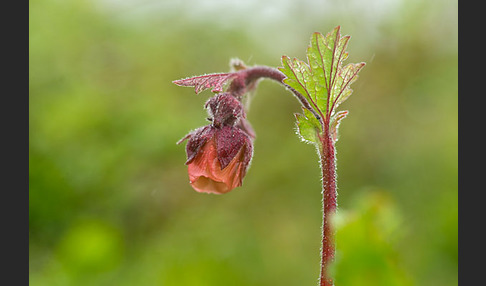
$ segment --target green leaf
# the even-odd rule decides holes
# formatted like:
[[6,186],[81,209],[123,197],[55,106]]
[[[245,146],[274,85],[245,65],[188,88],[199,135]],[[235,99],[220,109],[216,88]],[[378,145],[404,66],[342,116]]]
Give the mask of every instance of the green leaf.
[[313,113],[322,117],[324,124],[330,124],[330,119],[338,105],[345,101],[352,93],[350,86],[356,79],[358,73],[366,63],[350,64],[343,67],[343,62],[348,56],[346,49],[350,36],[341,37],[340,30],[340,25],[326,35],[316,32],[311,37],[310,44],[307,49],[307,63],[297,59],[291,59],[286,56],[282,56],[282,66],[278,69],[287,76],[283,81],[303,96],[307,101]]
[[283,67],[279,68],[287,77],[282,81],[287,84],[293,88],[302,95],[303,95],[313,109],[317,111],[319,109],[316,103],[316,99],[315,92],[317,88],[314,81],[311,76],[310,68],[306,63],[295,58],[291,60],[288,56],[283,56],[282,61]]
[[366,63],[360,63],[356,64],[349,64],[344,67],[339,69],[336,78],[332,92],[331,96],[333,104],[331,109],[334,110],[351,95],[352,91],[350,86],[358,77],[358,73],[365,64]]
[[315,144],[319,142],[318,140],[318,136],[321,130],[320,123],[314,115],[307,108],[303,108],[303,114],[294,114],[296,118],[296,122],[298,133],[303,141],[307,143],[311,143]]
[[338,128],[341,121],[343,119],[347,116],[348,112],[349,111],[339,111],[331,117],[330,130],[330,132],[333,138],[333,140],[335,143],[338,139]]

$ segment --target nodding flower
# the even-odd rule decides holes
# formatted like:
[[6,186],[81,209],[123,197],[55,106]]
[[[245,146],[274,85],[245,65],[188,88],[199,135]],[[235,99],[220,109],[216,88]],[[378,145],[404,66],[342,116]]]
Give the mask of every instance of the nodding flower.
[[221,93],[209,99],[205,106],[209,111],[211,124],[197,129],[187,135],[177,143],[180,143],[188,139],[186,148],[188,171],[191,186],[197,191],[206,193],[221,194],[226,193],[237,187],[242,185],[242,181],[249,167],[253,153],[252,139],[254,138],[254,134],[248,122],[246,121],[244,111],[240,101],[228,93]]

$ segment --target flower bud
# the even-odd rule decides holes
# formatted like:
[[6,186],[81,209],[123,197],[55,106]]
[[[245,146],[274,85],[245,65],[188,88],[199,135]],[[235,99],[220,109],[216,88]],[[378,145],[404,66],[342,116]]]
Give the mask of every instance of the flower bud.
[[246,173],[251,161],[253,151],[252,142],[249,136],[238,127],[225,125],[220,128],[209,125],[198,129],[184,137],[179,143],[188,139],[186,147],[188,171],[191,186],[198,192],[221,194],[226,193],[237,187],[242,185],[242,180]]

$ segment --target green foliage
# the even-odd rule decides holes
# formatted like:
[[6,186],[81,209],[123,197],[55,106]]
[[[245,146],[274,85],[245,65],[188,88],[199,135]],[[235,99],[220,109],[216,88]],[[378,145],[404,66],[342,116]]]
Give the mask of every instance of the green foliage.
[[301,139],[308,143],[314,143],[318,142],[317,136],[321,129],[320,123],[314,115],[306,108],[302,108],[303,114],[294,113],[296,119],[296,123],[298,130],[298,134],[300,135]]
[[[282,56],[282,61],[283,67],[279,68],[286,76],[284,82],[301,94],[307,101],[314,114],[317,114],[321,119],[317,127],[311,122],[304,123],[298,118],[298,126],[300,134],[304,140],[310,141],[316,143],[317,134],[311,133],[321,132],[330,124],[334,127],[333,132],[337,132],[338,122],[332,122],[335,120],[341,120],[344,116],[333,117],[335,109],[351,95],[352,91],[350,86],[357,78],[357,74],[361,70],[365,63],[343,65],[344,60],[348,57],[348,53],[346,49],[350,36],[345,36],[341,37],[340,30],[340,25],[325,36],[317,32],[313,33],[307,52],[307,63],[295,58],[291,59],[286,56]],[[310,116],[304,115],[305,119]]]
[[342,119],[343,119],[347,116],[348,112],[349,111],[338,111],[337,113],[333,114],[331,118],[330,133],[332,137],[335,142],[338,140],[338,133],[337,133],[339,125]]

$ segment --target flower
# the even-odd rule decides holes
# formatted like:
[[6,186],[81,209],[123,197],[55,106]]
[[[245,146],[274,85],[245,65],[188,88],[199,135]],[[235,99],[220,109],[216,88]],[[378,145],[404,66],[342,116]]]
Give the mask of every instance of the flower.
[[191,186],[198,192],[218,194],[226,193],[237,187],[242,185],[243,178],[246,174],[248,168],[251,161],[253,149],[251,140],[249,136],[239,128],[231,126],[225,126],[219,128],[209,125],[198,129],[186,136],[183,140],[189,139],[186,147],[188,171]]
[[204,107],[208,109],[209,119],[211,124],[197,129],[187,135],[178,142],[178,144],[188,139],[186,148],[188,171],[191,186],[198,192],[218,194],[226,193],[237,187],[242,185],[242,181],[250,164],[253,152],[252,141],[255,136],[254,132],[250,124],[246,121],[244,109],[240,101],[229,93],[220,93],[211,98],[206,103]]

